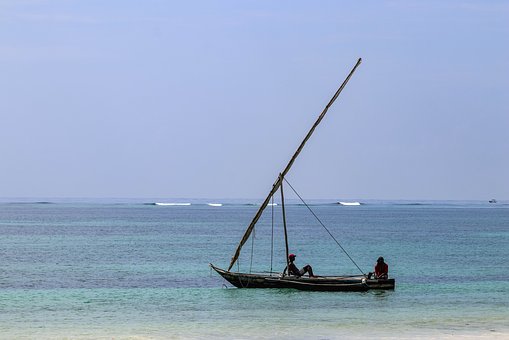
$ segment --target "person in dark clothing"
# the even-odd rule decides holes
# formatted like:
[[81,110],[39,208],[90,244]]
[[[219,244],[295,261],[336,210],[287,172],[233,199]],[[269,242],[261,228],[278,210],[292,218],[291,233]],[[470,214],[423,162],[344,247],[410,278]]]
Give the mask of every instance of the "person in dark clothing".
[[[309,277],[316,277],[313,273],[313,269],[312,268],[309,264],[305,266],[301,269],[299,270],[297,266],[294,263],[296,256],[295,254],[290,254],[289,257],[289,267],[288,274],[290,275],[294,275],[300,277],[307,273],[308,273]],[[286,273],[286,269],[285,267],[285,271]]]
[[383,257],[379,257],[377,260],[377,264],[375,266],[375,278],[378,279],[387,279],[388,277],[388,265],[384,262],[384,258]]

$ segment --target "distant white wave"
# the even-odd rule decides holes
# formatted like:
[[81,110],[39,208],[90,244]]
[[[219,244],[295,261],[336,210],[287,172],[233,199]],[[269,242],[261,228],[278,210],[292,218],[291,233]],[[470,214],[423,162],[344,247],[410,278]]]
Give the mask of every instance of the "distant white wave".
[[190,203],[167,203],[161,202],[157,202],[153,204],[156,204],[154,205],[161,206],[189,206],[192,204]]
[[271,203],[267,204],[267,206],[276,206],[279,204],[275,203]]
[[343,206],[359,206],[362,204],[359,202],[340,202],[342,201],[339,202],[337,203]]
[[207,203],[207,205],[214,207],[220,207],[224,204],[220,203]]

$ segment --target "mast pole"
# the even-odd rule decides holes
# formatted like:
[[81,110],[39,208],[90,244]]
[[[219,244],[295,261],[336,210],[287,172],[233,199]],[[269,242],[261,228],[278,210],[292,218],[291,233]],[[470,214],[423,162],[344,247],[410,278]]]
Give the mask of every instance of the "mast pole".
[[[281,180],[280,193],[281,191],[282,209],[282,213],[284,230],[284,234],[286,251],[287,274],[288,276],[289,274],[289,263],[290,265],[289,258],[289,248],[287,231],[286,218],[285,209],[284,198],[283,187],[283,183]],[[280,173],[280,177],[282,176]]]
[[327,112],[344,88],[357,68],[361,64],[362,60],[360,57],[357,62],[341,85],[335,93],[305,137],[289,162],[275,182],[271,190],[253,218],[253,219],[246,230],[231,260],[228,271],[233,267],[239,256],[243,246],[248,239],[255,225],[261,216],[264,210],[267,206],[271,198],[277,191],[282,184],[282,180],[286,175],[308,140]]

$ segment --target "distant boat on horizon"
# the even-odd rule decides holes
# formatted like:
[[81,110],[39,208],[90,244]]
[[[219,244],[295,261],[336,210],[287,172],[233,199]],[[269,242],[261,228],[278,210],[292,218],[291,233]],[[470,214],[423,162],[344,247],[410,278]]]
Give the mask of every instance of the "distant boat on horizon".
[[489,200],[489,203],[497,203],[497,200],[493,198],[494,199]]

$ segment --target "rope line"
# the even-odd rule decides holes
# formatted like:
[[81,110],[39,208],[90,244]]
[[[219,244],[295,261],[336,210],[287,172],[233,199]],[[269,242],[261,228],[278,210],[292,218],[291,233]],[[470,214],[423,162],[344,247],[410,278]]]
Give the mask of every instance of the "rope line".
[[309,206],[297,192],[293,187],[287,180],[285,177],[284,180],[290,187],[293,191],[299,198],[317,220],[320,224],[327,232],[341,249],[347,256],[357,268],[364,276],[366,275],[353,259],[343,247],[332,234],[329,230],[322,222],[314,212]]
[[252,271],[253,258],[254,250],[254,245],[255,233],[255,228],[253,228],[253,232],[251,236],[252,242],[251,247],[251,251],[250,266],[249,273],[253,272]]
[[272,213],[271,217],[272,221],[272,225],[271,244],[271,259],[270,272],[272,272],[273,268],[273,258],[274,240],[274,198],[272,195],[271,209]]

